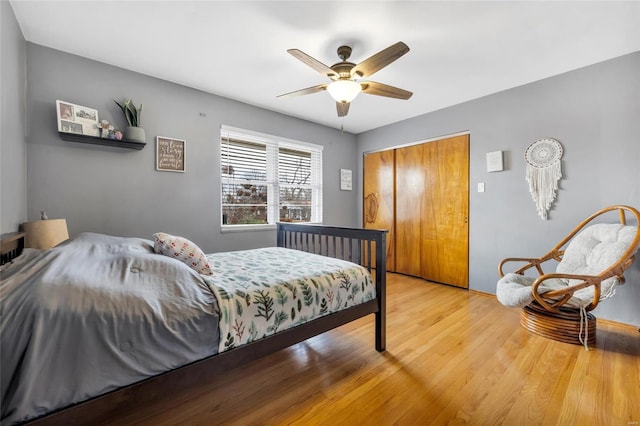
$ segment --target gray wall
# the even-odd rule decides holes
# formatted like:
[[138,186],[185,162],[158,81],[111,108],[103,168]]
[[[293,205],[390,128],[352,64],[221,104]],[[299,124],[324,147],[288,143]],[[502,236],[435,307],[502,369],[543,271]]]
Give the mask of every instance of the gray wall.
[[[241,249],[274,245],[275,231],[220,233],[220,196],[219,129],[222,124],[323,145],[324,203],[324,220],[326,224],[356,226],[357,197],[354,191],[339,191],[339,168],[356,169],[356,136],[322,126],[115,67],[27,42],[29,139],[27,145],[28,173],[28,218],[37,219],[41,210],[46,210],[50,218],[66,218],[71,236],[83,231],[148,238],[155,232],[162,231],[190,238],[208,252]],[[100,117],[125,128],[124,118],[113,100],[127,97],[144,104],[140,125],[145,129],[148,143],[142,151],[85,145],[61,140],[57,132],[55,101],[59,99],[97,109]],[[155,170],[155,139],[159,135],[186,140],[186,173],[159,172]]]
[[[358,135],[358,172],[361,180],[363,153],[370,151],[463,131],[470,131],[470,289],[495,294],[498,262],[505,257],[543,255],[582,220],[602,207],[615,204],[626,204],[640,208],[640,51],[632,54],[411,119]],[[557,199],[546,222],[538,217],[525,180],[524,151],[529,144],[543,137],[557,138],[564,146],[563,174]],[[600,305],[594,312],[600,317],[640,326],[640,261],[627,273],[627,284],[618,288],[616,296]],[[506,171],[487,173],[485,153],[498,150],[505,151]],[[478,182],[486,182],[486,193],[477,193]]]
[[[208,251],[243,249],[274,244],[274,232],[220,233],[218,130],[223,124],[324,145],[325,223],[337,225],[356,225],[360,223],[362,153],[467,130],[471,133],[470,196],[470,289],[494,293],[497,264],[502,257],[541,254],[590,213],[606,205],[618,203],[640,206],[640,52],[408,120],[355,136],[265,110],[33,44],[27,43],[29,136],[27,145],[28,173],[27,203],[29,219],[37,219],[40,210],[47,210],[50,217],[67,217],[71,235],[84,231],[146,237],[161,230],[191,238]],[[62,141],[56,133],[55,99],[60,99],[99,109],[101,117],[125,125],[112,99],[131,97],[145,104],[142,120],[150,144],[142,151],[94,147]],[[530,143],[542,137],[558,138],[565,148],[564,174],[557,200],[547,222],[538,218],[524,179],[523,151]],[[640,325],[640,262],[627,273],[628,284],[619,287],[617,296],[597,309],[598,317]],[[154,171],[154,136],[159,135],[187,139],[186,174]],[[486,173],[485,152],[505,150],[506,171],[497,173]],[[353,192],[338,191],[338,169],[351,168],[357,171]],[[486,182],[486,193],[476,193],[477,182]],[[23,220],[14,212],[13,223]],[[3,60],[5,24],[3,17]]]
[[17,231],[20,224],[26,220],[27,214],[26,185],[25,114],[26,54],[26,42],[18,25],[13,11],[8,1],[0,1],[0,29],[1,33],[0,58],[0,86],[1,100],[0,115],[1,119],[0,146],[0,233],[4,233]]

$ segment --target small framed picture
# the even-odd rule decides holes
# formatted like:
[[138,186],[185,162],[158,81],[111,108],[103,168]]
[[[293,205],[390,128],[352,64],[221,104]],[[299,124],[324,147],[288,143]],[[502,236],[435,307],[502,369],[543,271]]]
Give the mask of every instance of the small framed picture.
[[69,102],[57,100],[56,104],[58,124],[58,131],[62,132],[89,135],[90,136],[99,136],[98,121],[98,111],[94,109],[74,104]]
[[83,134],[83,128],[82,124],[64,120],[60,120],[59,125],[59,131],[67,133]]
[[352,170],[348,169],[340,169],[340,189],[349,191],[352,190]]
[[157,136],[156,139],[156,170],[160,171],[185,172],[185,150],[186,140]]

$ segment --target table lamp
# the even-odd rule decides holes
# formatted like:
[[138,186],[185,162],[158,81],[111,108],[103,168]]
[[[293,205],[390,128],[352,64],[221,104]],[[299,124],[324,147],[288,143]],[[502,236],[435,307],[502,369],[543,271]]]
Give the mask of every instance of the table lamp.
[[68,239],[69,237],[66,221],[65,219],[49,219],[40,221],[25,222],[23,225],[23,229],[26,235],[25,247],[38,249],[47,250]]

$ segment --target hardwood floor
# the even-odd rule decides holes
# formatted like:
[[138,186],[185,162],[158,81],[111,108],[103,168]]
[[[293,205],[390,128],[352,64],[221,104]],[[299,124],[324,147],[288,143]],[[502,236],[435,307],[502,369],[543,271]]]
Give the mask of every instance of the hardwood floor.
[[519,310],[502,307],[492,296],[431,283],[397,274],[388,274],[388,308],[387,351],[381,354],[375,351],[373,315],[223,374],[215,382],[160,399],[154,404],[114,419],[113,424],[168,425],[203,425],[226,424],[250,425],[313,424],[437,425],[452,424],[499,425],[638,425],[640,421],[640,333],[633,327],[599,321],[596,346],[587,352],[583,347],[556,342],[529,334],[519,324]]

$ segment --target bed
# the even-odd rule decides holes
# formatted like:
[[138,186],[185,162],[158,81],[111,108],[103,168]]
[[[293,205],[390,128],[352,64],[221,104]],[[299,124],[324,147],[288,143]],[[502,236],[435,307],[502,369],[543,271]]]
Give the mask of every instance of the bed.
[[[3,265],[2,280],[2,423],[65,424],[106,422],[116,413],[132,409],[169,391],[173,393],[216,378],[217,374],[367,315],[375,314],[375,350],[385,351],[385,231],[284,223],[277,226],[277,247],[206,255],[213,271],[212,275],[202,275],[172,258],[155,254],[150,240],[136,238],[124,238],[87,233],[46,252],[22,248],[20,234],[2,240]],[[31,309],[24,320],[20,315]]]

